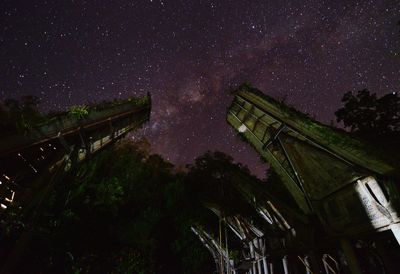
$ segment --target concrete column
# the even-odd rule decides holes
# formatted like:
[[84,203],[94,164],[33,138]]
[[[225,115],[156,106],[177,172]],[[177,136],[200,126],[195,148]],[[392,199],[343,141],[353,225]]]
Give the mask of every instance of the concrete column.
[[326,261],[326,258],[325,253],[322,257],[323,264],[325,271],[326,274],[329,274],[330,272],[330,271],[327,264],[329,263]]
[[286,254],[282,259],[282,260],[284,271],[285,274],[290,274],[289,267],[289,262],[288,257]]
[[304,255],[304,261],[306,269],[306,274],[310,274],[312,273],[311,268],[311,261],[310,257],[306,255],[305,257]]
[[256,262],[254,260],[253,262],[253,274],[258,274],[256,266]]
[[260,273],[262,273],[262,267],[261,263],[262,265],[261,258],[258,258],[257,261],[257,267],[258,273],[262,274]]
[[[257,262],[257,269],[259,274],[262,274],[261,258],[261,254],[260,254],[257,252],[255,252],[255,258]],[[259,250],[262,250],[262,246],[261,239],[257,238],[255,240],[254,238],[254,243],[255,247]]]
[[262,271],[262,263],[260,258],[257,262],[257,270],[259,274],[260,274],[264,273]]
[[362,274],[361,269],[358,262],[356,255],[352,246],[349,240],[342,238],[340,241],[341,246],[346,258],[346,260],[349,266],[350,270],[352,274]]
[[270,274],[269,271],[270,273],[268,266],[267,260],[265,256],[264,256],[262,260],[263,264],[263,273],[266,274]]
[[249,241],[250,255],[253,261],[252,262],[252,274],[257,274],[256,265],[255,257],[255,253],[253,241]]

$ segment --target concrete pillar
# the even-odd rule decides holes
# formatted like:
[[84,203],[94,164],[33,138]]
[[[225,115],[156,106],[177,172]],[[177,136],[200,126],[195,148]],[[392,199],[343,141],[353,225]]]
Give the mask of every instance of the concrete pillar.
[[[255,258],[257,262],[257,270],[259,274],[262,274],[262,268],[261,263],[262,265],[261,258],[261,254],[260,254],[257,252],[255,252]],[[256,248],[260,251],[262,250],[262,246],[261,239],[257,238],[254,239],[254,244]]]
[[269,274],[273,274],[274,272],[274,266],[272,260],[269,264]]
[[282,260],[284,271],[285,274],[290,274],[289,267],[289,262],[288,257],[286,254],[282,259]]
[[306,274],[312,274],[311,267],[311,261],[310,257],[306,255],[305,257],[304,255],[304,261],[306,269]]
[[256,266],[256,262],[254,260],[253,262],[253,274],[258,274]]
[[254,245],[253,241],[249,241],[250,255],[250,256],[252,259],[252,274],[257,274],[256,263],[255,258],[255,254]]
[[262,260],[263,264],[263,273],[266,274],[270,274],[270,273],[266,257],[264,256]]
[[327,259],[326,261],[326,257],[324,254],[322,257],[323,264],[325,271],[326,274],[329,274],[330,272],[330,271],[327,264],[328,264]]
[[259,274],[260,274],[264,273],[262,271],[262,262],[260,258],[257,262],[257,270]]
[[350,270],[352,274],[362,274],[361,269],[358,262],[356,255],[352,246],[349,240],[342,238],[340,241],[341,246],[346,258],[346,260],[349,266]]

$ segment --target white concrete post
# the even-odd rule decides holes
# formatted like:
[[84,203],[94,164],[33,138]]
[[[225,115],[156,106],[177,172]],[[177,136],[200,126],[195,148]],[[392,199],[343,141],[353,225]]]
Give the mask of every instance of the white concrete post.
[[269,272],[271,272],[268,274],[273,274],[274,272],[274,266],[272,262],[269,263],[269,270],[270,268]]
[[264,256],[262,260],[263,262],[263,273],[266,274],[270,274],[269,271],[270,273],[268,266],[267,260],[265,256]]
[[[263,273],[262,272],[261,261],[261,254],[260,254],[257,252],[255,252],[255,259],[257,263],[257,269],[259,274]],[[258,250],[262,250],[261,245],[261,239],[257,238],[255,238],[254,241],[254,245]]]
[[284,271],[285,274],[290,274],[289,270],[289,266],[288,257],[286,254],[282,259]]
[[305,257],[304,255],[304,261],[306,269],[306,274],[312,274],[311,267],[311,262],[310,257],[306,255]]
[[255,253],[253,243],[252,241],[249,241],[250,253],[250,255],[252,259],[252,274],[257,274],[256,266],[255,257]]

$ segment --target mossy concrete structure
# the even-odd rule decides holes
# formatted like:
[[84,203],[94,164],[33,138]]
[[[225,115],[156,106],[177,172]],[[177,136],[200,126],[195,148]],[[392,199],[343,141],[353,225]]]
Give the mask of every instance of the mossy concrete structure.
[[378,232],[392,231],[395,241],[399,241],[399,197],[398,184],[400,176],[400,167],[399,154],[382,151],[378,146],[358,139],[342,130],[333,128],[318,122],[306,115],[266,95],[260,91],[247,85],[243,85],[234,92],[234,99],[227,112],[227,120],[244,140],[254,147],[264,160],[280,175],[287,191],[287,195],[293,198],[295,205],[291,205],[293,212],[299,212],[308,218],[309,226],[322,233],[310,232],[316,246],[332,241],[341,242],[341,251],[345,253],[352,273],[360,273],[361,271],[353,252],[354,242],[359,239],[372,240]]
[[[4,211],[11,208],[20,216],[20,220],[25,224],[26,228],[19,236],[17,241],[1,269],[1,273],[13,273],[16,265],[24,262],[19,262],[26,247],[32,238],[30,226],[34,227],[36,219],[55,184],[62,183],[66,173],[82,161],[89,160],[95,153],[122,138],[129,132],[137,128],[150,119],[151,99],[149,95],[141,98],[134,98],[78,108],[50,117],[44,117],[43,122],[32,126],[29,131],[22,134],[4,136],[0,138],[0,204]],[[5,215],[0,215],[2,219]]]
[[68,111],[49,117],[45,116],[39,124],[32,125],[31,129],[25,133],[0,136],[0,202],[3,209],[13,205],[23,206],[30,201],[31,189],[42,184],[46,185],[46,180],[39,179],[48,172],[54,170],[56,166],[63,162],[66,170],[76,163],[88,159],[99,150],[116,141],[145,122],[150,119],[151,101],[151,96],[135,97],[112,102],[104,102],[100,104],[85,107],[85,115],[77,115],[73,111]]

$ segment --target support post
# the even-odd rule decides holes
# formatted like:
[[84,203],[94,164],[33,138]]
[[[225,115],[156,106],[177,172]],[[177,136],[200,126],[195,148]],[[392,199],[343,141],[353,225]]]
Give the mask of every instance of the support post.
[[264,256],[262,260],[263,262],[263,273],[266,274],[270,274],[270,272],[268,266],[267,260],[265,256]]
[[262,244],[261,239],[257,238],[254,239],[254,244],[256,248],[256,250],[257,250],[260,252],[255,251],[255,258],[257,262],[257,269],[259,274],[262,274],[261,258],[262,254],[258,253],[263,251],[262,250]]
[[255,251],[253,241],[249,241],[250,253],[250,254],[252,261],[252,274],[257,274],[256,263],[256,259],[255,261],[256,256],[255,255]]
[[253,274],[258,274],[256,266],[256,262],[254,260],[253,262]]
[[306,269],[306,274],[312,274],[311,267],[311,261],[309,256],[307,255],[305,256],[304,257],[304,261]]
[[282,260],[284,271],[285,274],[290,274],[289,268],[289,264],[288,257],[286,254],[282,259]]
[[269,265],[270,270],[270,274],[273,274],[274,272],[274,267],[273,262],[270,262]]

